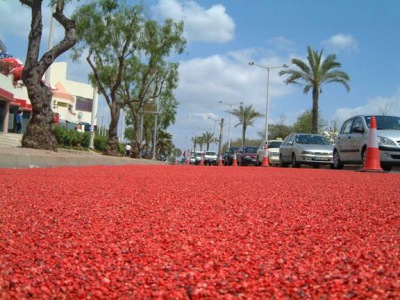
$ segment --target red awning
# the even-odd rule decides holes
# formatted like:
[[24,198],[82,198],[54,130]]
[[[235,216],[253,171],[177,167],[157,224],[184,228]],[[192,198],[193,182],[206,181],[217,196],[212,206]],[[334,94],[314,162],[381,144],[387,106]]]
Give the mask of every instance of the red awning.
[[13,101],[14,99],[14,97],[13,93],[11,93],[1,88],[0,89],[0,97],[1,97],[9,101]]
[[18,105],[21,109],[23,109],[25,111],[32,111],[32,105],[26,102],[28,101],[21,99],[14,99],[16,100],[11,103]]

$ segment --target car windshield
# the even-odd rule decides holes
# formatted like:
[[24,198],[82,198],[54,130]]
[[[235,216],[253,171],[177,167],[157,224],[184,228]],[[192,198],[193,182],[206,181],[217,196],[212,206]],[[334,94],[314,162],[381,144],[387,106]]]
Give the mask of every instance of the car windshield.
[[212,151],[210,152],[206,152],[206,155],[216,155],[216,152]]
[[229,148],[227,152],[230,153],[234,153],[236,151],[237,153],[238,148],[236,147],[234,148]]
[[270,142],[268,147],[271,148],[279,148],[281,146],[282,142],[283,141],[272,141],[274,142]]
[[245,147],[244,150],[244,152],[249,153],[257,153],[258,147]]
[[[377,130],[400,130],[400,117],[388,116],[376,116],[377,128]],[[372,116],[365,116],[365,119],[368,127],[370,127],[371,117]]]
[[296,143],[301,144],[312,144],[325,145],[329,145],[330,143],[325,137],[317,135],[296,135],[295,139]]

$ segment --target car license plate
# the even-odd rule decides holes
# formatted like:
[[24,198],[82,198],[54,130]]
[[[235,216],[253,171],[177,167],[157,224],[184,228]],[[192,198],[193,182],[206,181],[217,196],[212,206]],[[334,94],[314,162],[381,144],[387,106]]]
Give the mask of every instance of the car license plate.
[[329,157],[323,157],[317,156],[319,157],[315,157],[314,160],[323,161],[328,161],[329,159]]

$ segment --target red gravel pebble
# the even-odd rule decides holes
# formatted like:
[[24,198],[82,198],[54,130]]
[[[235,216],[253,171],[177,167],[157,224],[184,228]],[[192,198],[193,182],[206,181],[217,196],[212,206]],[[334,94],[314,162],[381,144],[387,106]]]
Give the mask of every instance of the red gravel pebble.
[[400,299],[400,178],[399,174],[363,173],[348,171],[278,168],[176,166],[124,166],[10,170],[0,170],[0,299],[7,299],[247,299],[251,298],[276,299]]

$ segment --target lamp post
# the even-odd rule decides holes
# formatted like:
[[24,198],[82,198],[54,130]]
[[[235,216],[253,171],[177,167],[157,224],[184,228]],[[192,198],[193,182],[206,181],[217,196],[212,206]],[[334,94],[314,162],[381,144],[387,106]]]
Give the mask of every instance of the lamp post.
[[215,134],[216,128],[216,124],[218,121],[222,121],[220,119],[216,119],[211,117],[212,116],[208,116],[208,119],[213,121],[214,123],[213,134],[213,136],[216,140]]
[[229,112],[229,117],[228,134],[228,148],[230,148],[231,138],[231,123],[232,107],[236,105],[242,105],[243,103],[244,102],[236,103],[230,103],[222,101],[218,101],[218,103],[224,104],[229,106],[230,107]]
[[289,66],[286,64],[284,64],[280,66],[264,66],[256,64],[253,62],[251,62],[247,63],[251,66],[254,66],[262,68],[267,70],[267,82],[266,101],[266,105],[265,124],[265,140],[268,141],[268,134],[269,116],[269,82],[270,70],[275,69],[286,68]]

